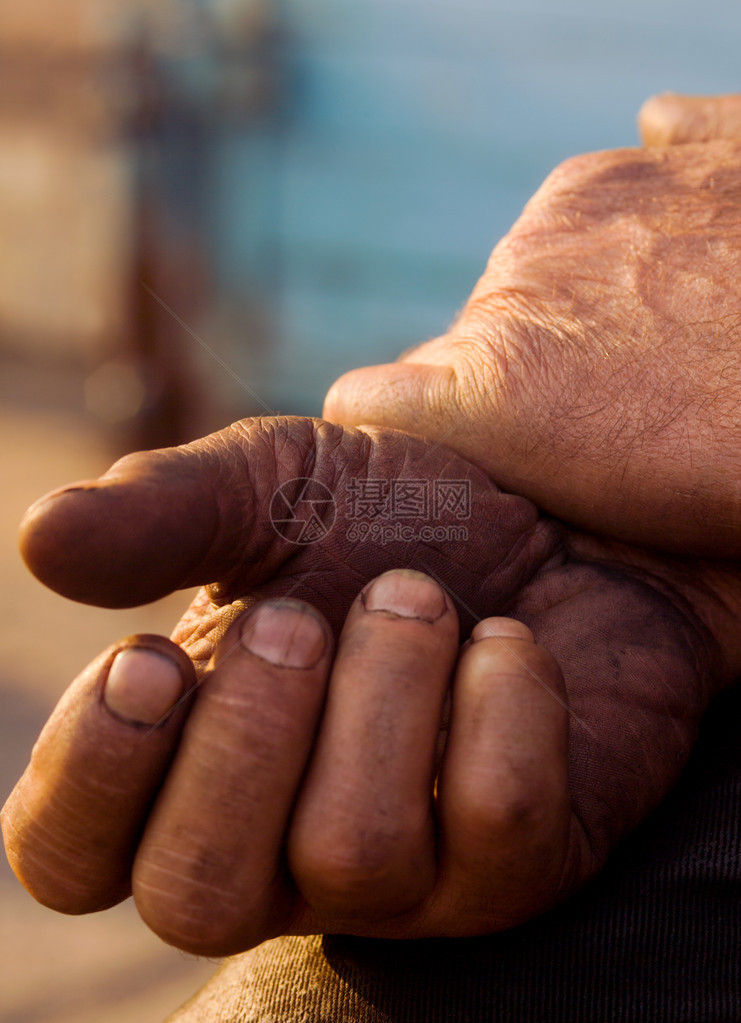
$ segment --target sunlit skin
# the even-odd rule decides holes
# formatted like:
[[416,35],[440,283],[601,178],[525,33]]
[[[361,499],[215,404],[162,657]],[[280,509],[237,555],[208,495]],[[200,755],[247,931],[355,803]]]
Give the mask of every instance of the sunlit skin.
[[[741,421],[738,412],[741,389],[741,316],[738,299],[741,258],[741,96],[714,101],[665,96],[646,103],[640,121],[649,140],[688,142],[667,148],[626,149],[579,156],[558,167],[529,202],[521,218],[493,252],[486,270],[450,332],[405,354],[397,363],[352,371],[335,384],[325,401],[324,416],[349,424],[370,422],[425,434],[445,442],[484,468],[504,488],[527,496],[554,515],[611,537],[668,550],[738,558],[741,552]],[[705,142],[711,130],[719,140]]]
[[[705,704],[741,669],[737,576],[725,566],[657,556],[593,539],[542,516],[528,500],[502,493],[484,472],[443,446],[383,428],[347,429],[318,420],[248,420],[184,448],[126,457],[100,480],[58,492],[30,509],[21,536],[26,560],[40,578],[71,597],[114,607],[149,600],[178,586],[211,582],[177,628],[173,644],[154,636],[145,643],[177,664],[183,686],[173,688],[173,669],[158,655],[148,670],[131,657],[113,673],[112,714],[103,694],[115,647],[84,671],[55,712],[3,814],[10,863],[37,899],[66,912],[92,911],[133,893],[143,918],[164,939],[194,953],[233,954],[279,933],[328,931],[394,937],[481,934],[514,925],[560,901],[598,871],[616,842],[658,804],[688,757]],[[446,543],[353,541],[350,493],[353,480],[469,479],[472,494],[465,541]],[[276,533],[269,519],[271,497],[280,486],[308,473],[333,493],[337,518],[322,540],[300,547]],[[450,682],[448,737],[433,801],[436,752]],[[202,682],[161,725],[151,727],[198,674]],[[425,574],[380,576],[388,591],[380,600],[378,575],[401,565]],[[451,508],[436,519],[443,528],[461,524]],[[406,520],[415,533],[429,519]]]
[[[205,586],[171,637],[133,637],[107,650],[79,676],[54,713],[2,815],[6,849],[19,878],[39,900],[64,912],[86,912],[113,904],[132,891],[144,920],[164,939],[192,952],[233,954],[280,933],[339,932],[397,938],[488,933],[521,922],[561,901],[599,871],[615,844],[657,805],[686,763],[706,703],[741,672],[741,581],[728,555],[737,555],[729,481],[737,458],[731,408],[739,364],[728,327],[724,371],[714,329],[703,340],[707,371],[698,376],[691,345],[703,300],[713,298],[714,323],[732,323],[732,295],[711,277],[719,259],[730,275],[738,250],[737,220],[711,187],[697,187],[715,157],[731,180],[741,166],[741,148],[726,142],[647,154],[639,150],[579,158],[557,172],[504,243],[452,332],[393,365],[347,377],[329,394],[327,411],[359,423],[362,413],[445,441],[436,442],[383,426],[347,426],[299,418],[248,420],[182,448],[127,457],[100,479],[56,492],[30,509],[22,530],[22,550],[30,568],[53,589],[78,600],[113,607],[146,602],[182,586]],[[443,508],[436,524],[467,527],[467,539],[446,543],[352,540],[351,487],[354,480],[470,480],[470,518]],[[662,264],[683,269],[689,223],[711,211],[721,236],[709,264],[699,264],[690,331],[687,291],[665,276],[637,296],[633,263],[651,269],[642,246],[657,235],[645,175],[652,176],[669,245]],[[269,518],[272,495],[298,476],[320,481],[333,495],[337,517],[322,539],[300,547],[277,534]],[[648,396],[664,409],[680,381],[684,396],[679,417],[662,429],[635,418]],[[576,529],[499,488],[511,485],[580,524]],[[587,407],[589,428],[577,414],[548,421],[554,402]],[[576,211],[583,202],[588,231],[563,218],[564,203]],[[676,550],[652,554],[624,538]],[[429,521],[429,513],[406,521],[415,531]],[[503,324],[514,333],[502,350]],[[539,347],[520,343],[536,331]]]
[[741,139],[741,96],[732,94],[724,96],[688,96],[667,92],[646,100],[639,114],[639,126],[644,143],[648,146],[663,146],[688,143],[706,142],[722,139]]

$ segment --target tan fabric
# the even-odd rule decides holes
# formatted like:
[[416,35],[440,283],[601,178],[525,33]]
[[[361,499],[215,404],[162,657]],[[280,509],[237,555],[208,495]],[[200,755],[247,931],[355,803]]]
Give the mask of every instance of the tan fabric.
[[314,936],[281,938],[267,942],[248,953],[228,960],[201,991],[169,1019],[166,1023],[277,1023],[284,1020],[298,1023],[385,1023],[390,1017],[375,1010],[333,970],[324,954],[322,937]]

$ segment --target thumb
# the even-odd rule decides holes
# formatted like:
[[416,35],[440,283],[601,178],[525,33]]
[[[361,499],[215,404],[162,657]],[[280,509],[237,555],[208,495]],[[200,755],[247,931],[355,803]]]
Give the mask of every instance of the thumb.
[[741,95],[733,94],[713,97],[689,96],[668,92],[650,98],[645,102],[638,115],[639,130],[644,144],[648,146],[665,146],[675,144],[705,142],[721,139],[741,138]]
[[267,513],[272,495],[281,483],[304,475],[315,454],[319,421],[296,419],[245,420],[218,433],[180,447],[131,454],[118,461],[100,478],[63,487],[38,500],[27,512],[20,527],[20,551],[28,567],[44,584],[73,600],[108,607],[128,607],[149,602],[177,589],[214,581],[226,574],[237,559],[259,551],[261,558],[253,574],[257,583],[290,555],[288,543],[281,549]]
[[149,602],[179,588],[216,583],[210,594],[221,605],[259,590],[265,596],[271,586],[311,601],[330,617],[347,607],[364,583],[392,567],[411,567],[441,580],[460,598],[462,620],[505,610],[517,591],[560,546],[559,535],[526,499],[503,493],[484,472],[443,446],[395,430],[345,427],[316,419],[269,417],[245,420],[186,446],[130,455],[115,464],[103,477],[55,491],[32,506],[21,527],[21,549],[28,566],[44,584],[72,599],[107,607],[122,607]]
[[346,373],[333,384],[325,397],[323,415],[328,420],[353,426],[368,423],[400,430],[440,441],[461,422],[462,417],[455,392],[457,383],[453,367],[415,362],[395,362],[389,364],[359,368]]

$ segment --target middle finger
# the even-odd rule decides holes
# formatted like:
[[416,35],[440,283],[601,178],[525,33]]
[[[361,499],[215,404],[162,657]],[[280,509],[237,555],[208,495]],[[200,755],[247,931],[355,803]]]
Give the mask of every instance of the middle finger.
[[294,814],[288,840],[289,865],[295,881],[325,928],[358,930],[363,923],[410,910],[426,896],[435,882],[433,796],[435,749],[445,692],[457,652],[458,624],[455,610],[443,590],[429,577],[406,569],[384,573],[363,590],[349,612],[333,665],[321,730]]

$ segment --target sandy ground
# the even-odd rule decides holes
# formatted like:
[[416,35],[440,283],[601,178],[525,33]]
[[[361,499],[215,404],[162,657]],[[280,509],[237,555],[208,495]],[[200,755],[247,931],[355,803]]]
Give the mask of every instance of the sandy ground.
[[[25,507],[41,494],[62,483],[98,474],[113,460],[111,454],[86,426],[67,415],[26,411],[0,406],[0,466],[3,474],[0,507],[0,798],[3,802],[24,767],[36,735],[63,690],[89,659],[117,637],[139,631],[168,633],[189,598],[181,594],[143,609],[108,611],[81,606],[65,600],[44,589],[26,571],[16,550],[16,526]],[[0,866],[0,1023],[158,1023],[198,988],[214,969],[213,963],[194,960],[164,945],[143,926],[131,901],[107,912],[82,918],[60,916],[36,904],[17,882],[2,855]]]

